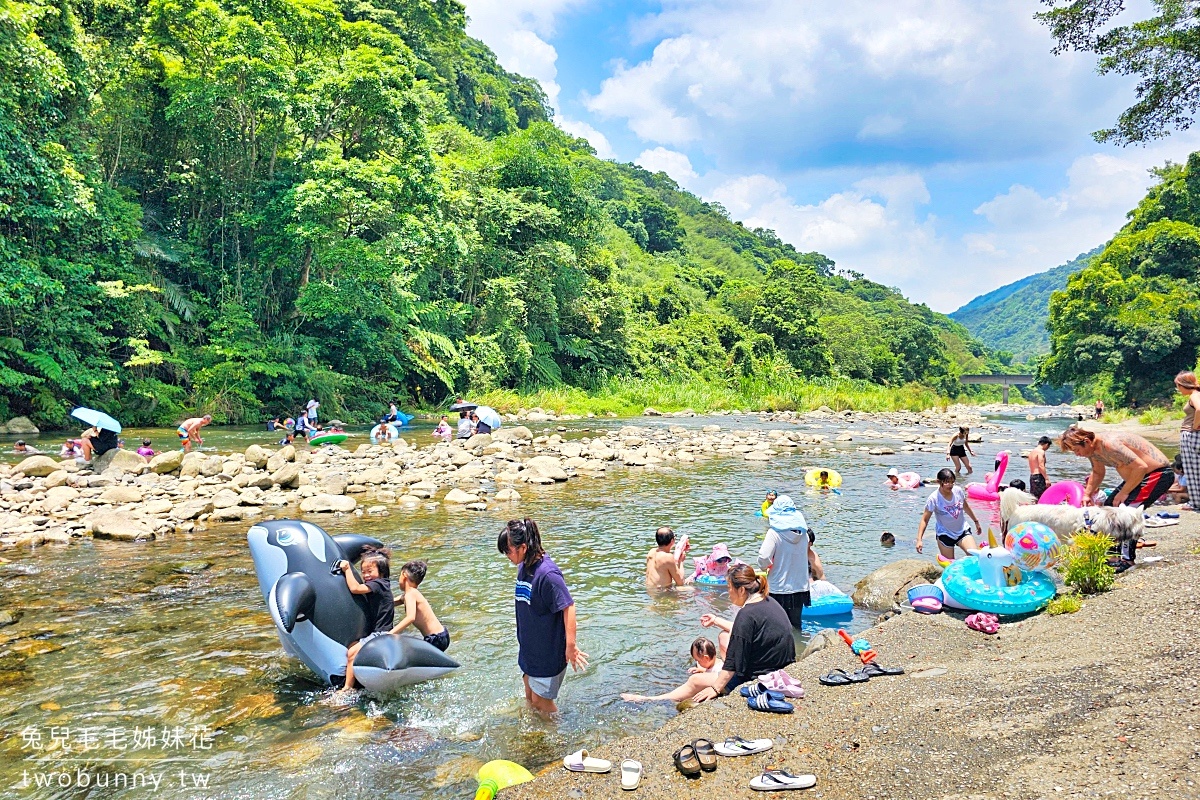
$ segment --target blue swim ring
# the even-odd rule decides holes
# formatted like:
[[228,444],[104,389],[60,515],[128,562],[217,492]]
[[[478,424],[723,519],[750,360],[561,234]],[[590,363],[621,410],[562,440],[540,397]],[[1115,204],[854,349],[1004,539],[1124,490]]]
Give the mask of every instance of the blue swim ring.
[[966,608],[1003,615],[1017,615],[1030,613],[1041,609],[1056,595],[1055,583],[1045,575],[1035,572],[1024,572],[1021,584],[1009,587],[995,588],[985,583],[981,578],[978,559],[974,557],[958,558],[946,568],[942,576],[942,582],[946,591],[953,599]]
[[694,583],[698,585],[705,586],[725,587],[728,584],[725,578],[705,574],[695,578]]
[[811,605],[803,608],[803,617],[846,615],[852,613],[854,606],[852,599],[844,594],[830,594],[812,600]]

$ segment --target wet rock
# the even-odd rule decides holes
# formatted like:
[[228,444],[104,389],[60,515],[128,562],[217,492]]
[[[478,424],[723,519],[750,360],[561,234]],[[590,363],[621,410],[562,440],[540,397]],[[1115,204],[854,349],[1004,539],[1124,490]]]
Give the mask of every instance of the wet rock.
[[487,503],[483,501],[477,501],[479,502],[468,503],[463,506],[465,510],[474,511],[487,511]]
[[453,504],[466,504],[473,503],[479,500],[479,496],[474,494],[469,493],[457,488],[452,488],[443,499],[443,502]]
[[323,486],[325,493],[335,495],[344,495],[350,483],[344,475],[331,475],[325,479]]
[[106,488],[101,494],[99,499],[104,502],[116,504],[129,503],[141,503],[144,499],[144,495],[140,490],[132,486],[117,485]]
[[223,489],[213,496],[211,501],[214,509],[222,509],[236,507],[240,502],[240,496],[231,490],[227,489]]
[[515,489],[509,488],[505,488],[498,491],[495,496],[495,500],[502,502],[517,502],[521,500],[521,495]]
[[[534,438],[531,430],[524,426],[515,426],[510,428],[505,427],[495,431],[491,434],[493,442],[504,441],[510,442],[517,441],[530,441]],[[539,421],[530,419],[530,421]]]
[[471,453],[464,450],[457,450],[450,455],[450,463],[456,467],[460,467],[470,463],[475,460],[473,455]]
[[213,502],[207,500],[193,500],[177,506],[171,514],[174,519],[182,521],[193,520],[202,515],[209,514],[214,510]]
[[252,444],[245,450],[245,459],[246,463],[258,469],[262,469],[266,467],[269,457],[268,451],[256,444]]
[[213,562],[204,560],[193,560],[179,563],[173,566],[173,571],[179,573],[192,575],[199,574],[213,566]]
[[569,477],[558,458],[553,456],[536,456],[525,462],[526,469],[538,476],[558,482],[566,481]]
[[177,450],[170,450],[156,455],[150,460],[149,465],[152,472],[156,474],[166,474],[175,472],[179,470],[184,460],[184,452]]
[[13,624],[18,621],[20,617],[19,613],[4,609],[5,610],[0,610],[0,627],[5,627]]
[[857,583],[851,596],[857,606],[876,611],[887,611],[904,601],[907,589],[919,583],[931,583],[941,575],[942,569],[932,562],[918,559],[905,559],[884,566],[867,575]]
[[366,509],[366,514],[374,516],[384,516],[389,514],[387,507],[383,505],[374,505],[376,506],[371,506]]
[[10,420],[2,426],[4,432],[15,435],[35,435],[41,432],[26,416],[18,416]]
[[750,461],[763,462],[770,461],[773,455],[772,451],[754,450],[743,455],[744,460]]
[[345,513],[352,512],[358,505],[354,498],[342,495],[318,494],[303,500],[300,504],[300,511],[307,513],[329,513],[338,512]]
[[301,474],[299,465],[292,463],[286,463],[271,474],[272,483],[286,489],[293,489],[299,487]]
[[148,462],[145,458],[134,452],[122,449],[113,449],[95,458],[92,467],[95,474],[110,473],[127,473],[139,474]]
[[200,475],[207,477],[215,477],[223,472],[225,465],[225,460],[218,456],[213,456],[206,459],[200,466]]
[[873,447],[868,450],[868,455],[890,455],[895,454],[895,450],[889,447]]
[[28,476],[37,477],[45,477],[60,469],[60,463],[46,455],[34,455],[23,460],[14,467],[14,472],[21,472]]
[[361,471],[356,477],[356,482],[360,484],[369,485],[379,485],[385,483],[387,479],[387,473],[382,469],[373,467]]
[[437,485],[429,481],[420,481],[410,486],[409,491],[410,494],[419,498],[432,498],[437,489]]
[[476,434],[472,436],[467,440],[465,445],[468,450],[473,450],[485,447],[493,443],[493,435],[484,433],[486,434]]
[[124,541],[143,541],[155,539],[155,535],[152,529],[144,522],[128,512],[110,511],[98,511],[88,516],[87,523],[91,529],[94,538],[109,538]]
[[234,507],[216,508],[209,517],[209,521],[220,522],[229,522],[238,521],[255,516],[261,512],[258,508],[251,507],[232,506]]

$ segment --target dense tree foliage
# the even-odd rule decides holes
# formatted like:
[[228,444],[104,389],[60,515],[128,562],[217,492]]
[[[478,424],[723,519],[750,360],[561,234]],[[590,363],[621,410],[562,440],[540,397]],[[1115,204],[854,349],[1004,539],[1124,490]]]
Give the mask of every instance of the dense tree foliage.
[[684,192],[665,175],[597,159],[588,145],[555,128],[536,82],[505,72],[485,45],[464,35],[464,8],[454,0],[56,0],[3,1],[0,23],[0,416],[23,413],[54,425],[75,402],[106,408],[127,422],[167,422],[199,407],[228,422],[293,411],[314,392],[327,412],[362,419],[393,397],[418,403],[491,388],[596,387],[621,376],[729,381],[748,376],[843,375],[889,384],[922,382],[954,394],[962,370],[983,371],[996,361],[960,326],[861,276],[839,274],[824,255],[798,252],[770,231],[746,229],[720,208]]
[[1109,141],[1121,144],[1140,143],[1168,135],[1172,129],[1185,130],[1191,126],[1200,102],[1200,4],[1194,0],[1151,0],[1154,14],[1130,24],[1113,25],[1114,20],[1128,9],[1125,0],[1041,0],[1052,9],[1037,15],[1048,27],[1057,41],[1056,52],[1072,50],[1096,53],[1099,57],[1097,72],[1141,76],[1136,89],[1138,101],[1120,115],[1115,126],[1093,134],[1098,141]]
[[1089,265],[1069,279],[1066,289],[1053,294],[1050,305],[1051,352],[1041,365],[1043,379],[1055,384],[1077,381],[1095,384],[1118,399],[1167,395],[1176,371],[1194,368],[1200,346],[1200,153],[1192,154],[1185,165],[1170,165],[1158,171],[1160,181],[1130,215],[1130,221]]

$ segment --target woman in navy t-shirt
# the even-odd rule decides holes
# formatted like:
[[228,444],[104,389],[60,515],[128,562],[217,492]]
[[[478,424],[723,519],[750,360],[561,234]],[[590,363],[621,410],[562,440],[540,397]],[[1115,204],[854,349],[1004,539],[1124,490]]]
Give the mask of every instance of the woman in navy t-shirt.
[[522,671],[527,702],[537,711],[547,714],[557,713],[556,701],[568,663],[577,671],[588,666],[588,656],[576,647],[576,618],[574,602],[559,567],[545,554],[536,522],[528,518],[509,522],[499,535],[496,546],[518,569],[515,591],[515,609],[519,650],[518,663]]

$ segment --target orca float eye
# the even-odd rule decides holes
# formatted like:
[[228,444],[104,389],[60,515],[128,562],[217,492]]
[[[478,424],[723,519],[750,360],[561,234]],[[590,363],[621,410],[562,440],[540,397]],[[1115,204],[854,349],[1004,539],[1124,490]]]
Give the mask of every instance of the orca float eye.
[[287,529],[280,530],[277,535],[277,540],[280,545],[286,546],[293,543],[294,537],[293,533]]

